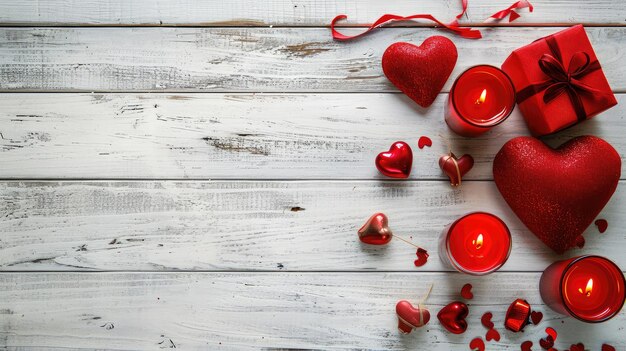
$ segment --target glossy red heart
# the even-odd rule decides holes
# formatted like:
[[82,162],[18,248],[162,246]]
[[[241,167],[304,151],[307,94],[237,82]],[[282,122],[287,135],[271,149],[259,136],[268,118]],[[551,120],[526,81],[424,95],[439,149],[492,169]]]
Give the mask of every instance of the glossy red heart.
[[424,307],[418,306],[418,308],[413,307],[411,303],[405,300],[400,300],[396,305],[396,313],[398,317],[398,326],[399,330],[403,333],[409,333],[415,328],[421,327],[425,325],[429,322],[430,318],[430,314],[428,310]]
[[388,219],[386,215],[382,213],[374,213],[358,231],[359,239],[364,243],[372,245],[384,245],[388,243],[392,240],[393,234],[388,225]]
[[445,155],[440,158],[438,163],[443,172],[447,175],[449,179],[452,186],[457,186],[461,184],[462,178],[464,175],[470,171],[474,164],[474,160],[471,155],[465,154],[458,159],[453,153],[448,154],[450,155]]
[[383,152],[377,155],[375,162],[378,170],[385,176],[396,178],[408,178],[410,174],[413,160],[413,154],[409,145],[402,141],[398,141],[393,143],[388,152]]
[[469,313],[469,310],[466,304],[458,301],[454,301],[443,307],[439,312],[437,316],[441,324],[450,332],[454,334],[461,334],[465,332],[467,328],[467,323],[465,319]]
[[558,254],[576,246],[578,238],[593,221],[612,196],[619,182],[621,171],[621,159],[616,150],[607,142],[599,138],[591,136],[583,136],[572,139],[557,149],[552,149],[536,138],[528,137],[517,137],[506,143],[495,157],[493,165],[494,180],[500,192],[513,211],[532,233]]
[[394,43],[387,48],[382,57],[382,69],[387,78],[399,89],[422,107],[429,107],[442,89],[451,73],[457,61],[457,48],[451,40],[442,36],[433,36],[428,38],[419,46],[404,42]]

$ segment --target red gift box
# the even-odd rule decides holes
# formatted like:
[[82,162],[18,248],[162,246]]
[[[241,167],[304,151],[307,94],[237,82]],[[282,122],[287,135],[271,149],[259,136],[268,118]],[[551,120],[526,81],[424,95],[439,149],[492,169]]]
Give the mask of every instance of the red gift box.
[[516,90],[516,100],[530,130],[534,135],[539,136],[553,133],[590,118],[618,104],[601,68],[590,42],[582,25],[577,25],[538,40],[514,51],[502,64],[502,68],[512,80]]

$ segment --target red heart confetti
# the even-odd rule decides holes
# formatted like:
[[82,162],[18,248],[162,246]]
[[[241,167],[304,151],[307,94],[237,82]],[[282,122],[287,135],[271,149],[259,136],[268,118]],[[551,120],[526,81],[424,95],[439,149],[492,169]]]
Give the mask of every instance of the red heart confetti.
[[472,289],[472,285],[468,283],[464,285],[461,290],[461,295],[464,299],[468,299],[468,300],[473,298],[473,294],[471,290]]
[[491,320],[492,316],[493,316],[491,312],[485,312],[481,318],[481,322],[484,327],[488,329],[492,329],[494,327],[494,323]]
[[554,347],[554,339],[550,336],[549,335],[544,339],[540,339],[539,343],[542,348],[546,350],[548,350],[552,348],[553,345]]
[[585,351],[584,346],[584,344],[580,343],[576,343],[578,344],[572,344],[570,347],[569,351]]
[[425,146],[430,147],[432,146],[432,141],[429,137],[425,136],[421,136],[418,141],[418,145],[419,149],[423,149]]
[[553,341],[556,341],[557,339],[557,331],[550,327],[547,327],[545,330],[546,333],[551,337],[552,337]]
[[429,256],[428,251],[422,248],[418,248],[416,252],[417,259],[413,262],[416,267],[420,267],[426,264]]
[[471,350],[474,351],[484,351],[485,349],[485,344],[483,340],[479,337],[477,337],[471,340],[469,345]]
[[581,235],[579,235],[576,239],[575,243],[578,248],[583,248],[585,244],[585,240],[583,236]]
[[601,348],[601,351],[616,351],[616,349],[612,346],[608,344],[603,344]]
[[535,325],[539,324],[543,317],[543,313],[538,311],[532,311],[530,317],[531,319],[533,324]]
[[488,330],[486,334],[486,340],[489,341],[493,340],[498,341],[500,341],[500,336],[499,332],[495,329],[491,328],[493,329]]
[[598,219],[594,222],[598,229],[600,233],[604,233],[607,229],[608,228],[608,224],[607,220],[603,219]]
[[521,351],[532,351],[531,348],[533,344],[531,341],[524,341],[521,345]]

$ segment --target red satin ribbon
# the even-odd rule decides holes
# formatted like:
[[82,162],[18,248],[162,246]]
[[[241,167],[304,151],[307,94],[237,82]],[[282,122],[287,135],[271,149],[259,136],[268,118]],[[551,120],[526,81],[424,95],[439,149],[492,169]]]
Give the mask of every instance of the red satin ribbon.
[[517,9],[528,8],[529,12],[533,12],[534,8],[530,2],[526,0],[521,0],[516,2],[507,8],[503,10],[497,12],[489,17],[498,20],[500,20],[508,16],[509,16],[509,22],[514,21],[521,16],[515,11]]
[[[360,37],[378,28],[390,23],[400,21],[407,21],[417,19],[425,19],[436,23],[440,26],[447,29],[464,38],[473,39],[477,39],[482,38],[481,31],[467,27],[460,27],[458,21],[466,12],[469,0],[462,0],[462,11],[457,15],[453,21],[448,24],[443,23],[430,14],[419,14],[408,16],[402,16],[391,14],[386,14],[382,16],[372,24],[363,32],[359,34],[351,36],[342,34],[336,30],[336,23],[341,20],[347,19],[347,15],[337,15],[330,24],[333,39],[344,41]],[[533,9],[532,5],[526,0],[520,0],[509,7],[496,13],[490,17],[499,20],[509,15],[509,23],[521,16],[513,10],[528,7],[531,13]]]

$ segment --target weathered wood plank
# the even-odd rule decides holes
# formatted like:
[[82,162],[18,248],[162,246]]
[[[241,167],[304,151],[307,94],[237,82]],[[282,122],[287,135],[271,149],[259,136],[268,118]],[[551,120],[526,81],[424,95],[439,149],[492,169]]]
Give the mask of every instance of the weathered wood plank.
[[[388,148],[394,140],[405,140],[413,146],[416,155],[411,179],[445,179],[437,164],[437,159],[451,148],[456,154],[469,153],[476,159],[476,165],[465,179],[492,179],[492,159],[503,144],[514,136],[529,134],[524,122],[517,111],[504,123],[479,139],[466,139],[453,135],[443,120],[443,107],[448,95],[441,95],[428,110],[420,109],[403,94],[199,94],[20,94],[0,94],[0,178],[93,178],[98,179],[115,178],[276,179],[383,179],[374,166],[375,156]],[[618,94],[619,105],[592,120],[560,133],[549,139],[555,145],[577,135],[587,134],[600,135],[621,151],[626,150],[626,125],[623,117],[626,112],[626,95]],[[417,149],[416,142],[421,135],[431,136],[434,144],[431,148]]]
[[[397,28],[384,30],[354,42],[338,42],[331,40],[329,29],[315,28],[36,28],[1,28],[0,33],[0,90],[71,91],[191,91],[310,92],[373,92],[396,91],[381,72],[380,58],[386,47],[396,41],[422,42],[425,38],[436,34],[453,37],[449,33],[431,28]],[[459,49],[459,61],[451,77],[476,64],[501,64],[511,51],[562,28],[493,28],[485,30],[485,38],[480,40],[453,38]],[[621,67],[626,46],[626,27],[587,28],[589,35],[613,89],[622,92],[626,91],[626,71]],[[444,89],[449,89],[452,78]]]
[[[502,217],[512,230],[514,249],[503,271],[541,271],[560,256],[555,255],[529,232],[508,208],[492,182],[465,182],[460,189],[453,189],[444,182],[387,182],[365,181],[321,182],[248,181],[180,182],[4,182],[0,183],[0,270],[214,270],[363,271],[445,271],[436,251],[439,234],[445,226],[463,214],[480,210],[491,212]],[[626,191],[623,183],[600,216],[608,220],[610,229],[601,235],[592,224],[585,235],[587,243],[584,250],[571,250],[570,256],[595,253],[604,255],[626,268],[626,258],[623,254]],[[355,231],[377,210],[389,215],[391,227],[396,234],[409,238],[430,252],[429,262],[422,268],[414,267],[415,249],[397,240],[384,248],[361,245]]]
[[[498,273],[484,278],[448,274],[316,273],[247,274],[243,273],[110,273],[96,274],[62,273],[2,273],[0,280],[0,346],[36,348],[115,349],[142,349],[175,348],[204,350],[209,349],[379,349],[389,350],[422,349],[427,345],[428,350],[468,350],[469,340],[476,336],[485,336],[486,329],[480,324],[480,317],[487,311],[494,313],[493,320],[502,337],[501,341],[488,343],[488,349],[519,350],[519,343],[531,339],[538,348],[538,340],[545,336],[544,328],[551,325],[559,332],[555,346],[562,350],[577,342],[583,342],[590,350],[598,350],[604,341],[623,351],[626,343],[621,336],[626,314],[622,313],[610,321],[600,324],[587,324],[556,314],[543,304],[538,292],[539,273],[521,274]],[[462,285],[468,282],[473,284],[474,299],[470,301],[469,328],[464,335],[453,335],[443,330],[435,316],[441,307],[457,298]],[[401,335],[396,328],[395,303],[402,298],[416,302],[432,282],[435,288],[426,303],[433,317],[428,325],[408,335]],[[507,307],[516,298],[524,298],[536,309],[545,313],[539,326],[528,326],[523,333],[514,334],[503,329],[503,320]]]
[[[183,25],[204,26],[326,26],[332,18],[341,13],[347,14],[350,19],[349,25],[362,25],[372,22],[384,13],[394,13],[404,15],[419,13],[432,13],[444,21],[451,21],[460,10],[460,0],[425,1],[417,2],[409,0],[383,1],[372,0],[362,1],[354,0],[342,1],[286,0],[257,1],[251,0],[212,1],[192,0],[136,0],[132,1],[114,0],[103,1],[93,0],[22,0],[11,2],[7,1],[0,4],[0,24],[7,25],[124,25],[179,26]],[[623,1],[603,0],[594,0],[577,2],[548,0],[534,0],[535,12],[531,14],[522,12],[523,16],[511,24],[520,25],[571,24],[576,23],[610,25],[625,25],[626,7]],[[461,20],[465,24],[482,24],[487,17],[511,4],[511,0],[471,0],[466,17]],[[507,20],[497,25],[511,25]]]

